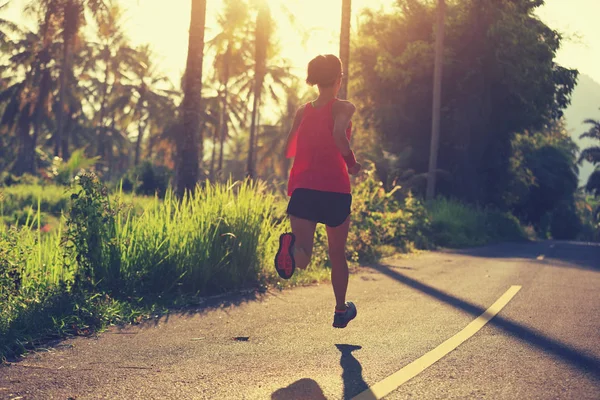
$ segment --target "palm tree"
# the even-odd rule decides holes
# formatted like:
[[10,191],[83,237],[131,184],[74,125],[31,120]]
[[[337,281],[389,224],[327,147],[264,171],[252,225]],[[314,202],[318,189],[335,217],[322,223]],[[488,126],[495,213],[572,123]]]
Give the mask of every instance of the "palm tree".
[[192,0],[192,8],[189,35],[188,55],[183,87],[184,97],[182,105],[182,115],[183,128],[177,144],[178,149],[178,161],[176,177],[176,190],[180,199],[188,191],[193,191],[199,179],[199,160],[203,153],[203,140],[199,131],[201,119],[202,101],[202,75],[206,13],[206,0]]
[[[106,11],[98,16],[98,36],[99,42],[96,46],[97,50],[96,64],[102,68],[98,78],[93,78],[95,89],[95,95],[99,108],[96,114],[97,118],[95,122],[96,128],[97,151],[102,160],[107,161],[109,147],[108,138],[109,132],[106,128],[112,124],[108,114],[110,103],[115,102],[125,105],[129,101],[119,96],[115,96],[115,91],[121,83],[124,77],[126,68],[135,70],[140,64],[137,52],[130,47],[120,25],[122,10],[115,4],[110,2]],[[121,91],[127,96],[131,96],[133,92]]]
[[282,108],[279,120],[275,125],[265,125],[261,126],[261,136],[259,139],[257,175],[265,177],[272,174],[281,179],[286,179],[291,165],[290,159],[284,156],[286,142],[282,139],[291,129],[296,112],[301,105],[306,101],[306,94],[302,96],[302,91],[298,79],[294,79],[290,85],[285,87],[286,100],[285,104]]
[[0,94],[0,102],[5,104],[1,124],[16,132],[18,145],[17,156],[11,169],[14,174],[34,173],[36,169],[36,158],[35,154],[43,123],[48,126],[51,122],[49,104],[54,85],[51,62],[53,52],[56,53],[57,47],[44,38],[48,32],[47,25],[43,23],[38,34],[31,32],[21,32],[22,37],[14,42],[4,42],[12,54],[9,60],[10,77],[4,80],[3,90]]
[[[220,28],[220,33],[207,43],[217,52],[214,61],[215,80],[219,83],[218,96],[220,100],[219,113],[219,131],[214,133],[218,136],[219,149],[218,165],[215,172],[214,163],[211,162],[211,178],[222,170],[223,166],[224,143],[228,137],[229,126],[232,122],[230,110],[234,105],[230,96],[231,80],[247,72],[250,67],[249,59],[251,58],[250,43],[247,31],[250,19],[248,4],[242,0],[225,0],[224,5],[224,11],[218,18],[218,24]],[[239,112],[234,113],[239,123],[245,122],[246,116],[245,111],[241,119]],[[212,151],[216,151],[216,141]]]
[[264,0],[260,0],[258,4],[258,9],[255,28],[255,47],[253,101],[250,134],[248,148],[247,171],[247,176],[252,179],[255,177],[255,160],[256,146],[258,133],[257,132],[257,123],[262,91],[266,74],[267,52],[270,42],[272,31],[273,22],[271,16],[270,10],[267,4]]
[[[18,32],[19,30],[18,26],[12,22],[3,18],[0,18],[0,50],[2,50],[5,45],[9,42],[8,32]],[[0,4],[0,12],[7,7],[9,3]]]
[[343,66],[345,78],[340,89],[339,96],[342,99],[346,99],[348,94],[348,79],[349,69],[350,47],[350,36],[351,14],[351,0],[342,0],[342,15],[340,39],[340,56]]
[[161,125],[161,122],[167,120],[164,111],[172,110],[173,96],[177,93],[172,90],[159,88],[158,85],[164,84],[168,83],[168,78],[159,72],[152,62],[152,53],[148,45],[138,48],[138,68],[134,68],[135,78],[135,83],[124,87],[126,93],[130,91],[137,94],[137,99],[134,110],[134,119],[138,121],[138,134],[136,140],[134,160],[134,165],[138,165],[140,160],[142,143],[147,129],[151,129],[151,125]]
[[[597,197],[600,196],[600,146],[592,146],[582,151],[579,160],[581,164],[584,160],[589,162],[594,165],[595,169],[589,178],[585,187],[586,191]],[[580,136],[580,138],[588,138],[600,141],[600,120],[587,119],[584,122],[591,125],[590,129],[585,133]]]
[[64,136],[65,122],[65,113],[69,108],[65,106],[67,98],[67,86],[71,84],[74,79],[72,60],[73,47],[81,28],[85,23],[85,13],[88,9],[93,15],[100,15],[100,12],[106,9],[104,0],[33,0],[32,5],[39,4],[45,12],[45,14],[50,15],[61,24],[62,48],[61,66],[59,80],[59,95],[56,120],[57,120],[55,147],[54,152],[56,156],[62,155],[63,159],[68,157],[68,138]]

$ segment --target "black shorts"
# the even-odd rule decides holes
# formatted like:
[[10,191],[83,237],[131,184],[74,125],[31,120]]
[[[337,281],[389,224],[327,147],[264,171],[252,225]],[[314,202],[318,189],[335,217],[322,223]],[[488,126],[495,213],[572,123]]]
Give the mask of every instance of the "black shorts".
[[319,191],[310,189],[299,188],[294,190],[290,199],[287,210],[288,215],[324,224],[330,227],[336,227],[342,225],[351,213],[352,195],[350,194]]

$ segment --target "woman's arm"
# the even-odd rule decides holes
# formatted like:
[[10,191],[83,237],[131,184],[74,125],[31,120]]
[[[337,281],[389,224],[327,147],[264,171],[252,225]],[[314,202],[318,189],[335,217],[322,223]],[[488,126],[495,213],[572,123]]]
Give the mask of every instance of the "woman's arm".
[[336,144],[341,153],[344,157],[349,156],[352,152],[349,141],[346,135],[346,132],[356,108],[353,104],[347,101],[337,101],[333,106],[333,113],[334,123],[333,136]]
[[349,126],[352,117],[356,109],[354,105],[347,101],[337,101],[333,107],[334,128],[333,133],[334,140],[344,159],[348,168],[348,172],[352,175],[357,175],[360,171],[362,167],[356,160],[348,139],[346,132]]

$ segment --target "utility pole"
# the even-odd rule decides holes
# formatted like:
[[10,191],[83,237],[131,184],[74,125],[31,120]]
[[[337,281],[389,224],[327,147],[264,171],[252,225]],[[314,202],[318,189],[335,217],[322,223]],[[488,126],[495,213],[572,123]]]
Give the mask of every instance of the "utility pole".
[[348,96],[349,65],[350,59],[350,48],[351,16],[351,0],[342,0],[342,16],[340,36],[340,56],[343,66],[344,77],[338,96],[341,99],[346,100]]
[[441,109],[441,95],[442,85],[443,63],[445,17],[445,0],[438,0],[436,37],[435,50],[434,83],[433,92],[432,123],[432,130],[427,190],[426,195],[427,200],[433,200],[435,193],[437,161],[439,149],[440,119]]

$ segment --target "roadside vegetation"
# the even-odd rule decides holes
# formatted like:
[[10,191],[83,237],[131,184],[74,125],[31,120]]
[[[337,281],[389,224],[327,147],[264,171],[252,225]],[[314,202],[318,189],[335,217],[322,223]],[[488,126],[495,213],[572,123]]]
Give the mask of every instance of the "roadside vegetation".
[[[297,109],[313,97],[280,51],[276,14],[265,1],[223,0],[204,46],[206,0],[191,0],[189,61],[179,86],[172,83],[158,67],[151,45],[133,45],[127,37],[126,18],[118,0],[31,0],[26,7],[27,25],[6,20],[4,10],[13,4],[0,0],[0,358],[17,356],[53,338],[90,334],[111,324],[134,323],[170,308],[196,304],[202,297],[237,291],[257,291],[316,283],[330,279],[324,227],[317,229],[313,262],[308,270],[283,283],[272,267],[278,236],[289,228],[285,213],[285,184],[290,166],[283,147]],[[447,31],[436,198],[424,201],[430,148],[432,82],[436,11],[434,1],[397,0],[395,10],[362,12],[351,41],[349,0],[344,0],[340,43],[348,78],[342,89],[357,106],[352,143],[366,171],[354,182],[354,203],[347,257],[356,265],[373,262],[391,254],[444,247],[459,248],[500,242],[545,239],[600,240],[600,148],[578,149],[566,131],[563,116],[579,74],[554,62],[562,37],[536,17],[535,9],[544,1],[468,0],[448,3]],[[585,187],[578,187],[578,164],[585,160],[597,167]],[[586,138],[600,140],[598,121],[590,120]]]

